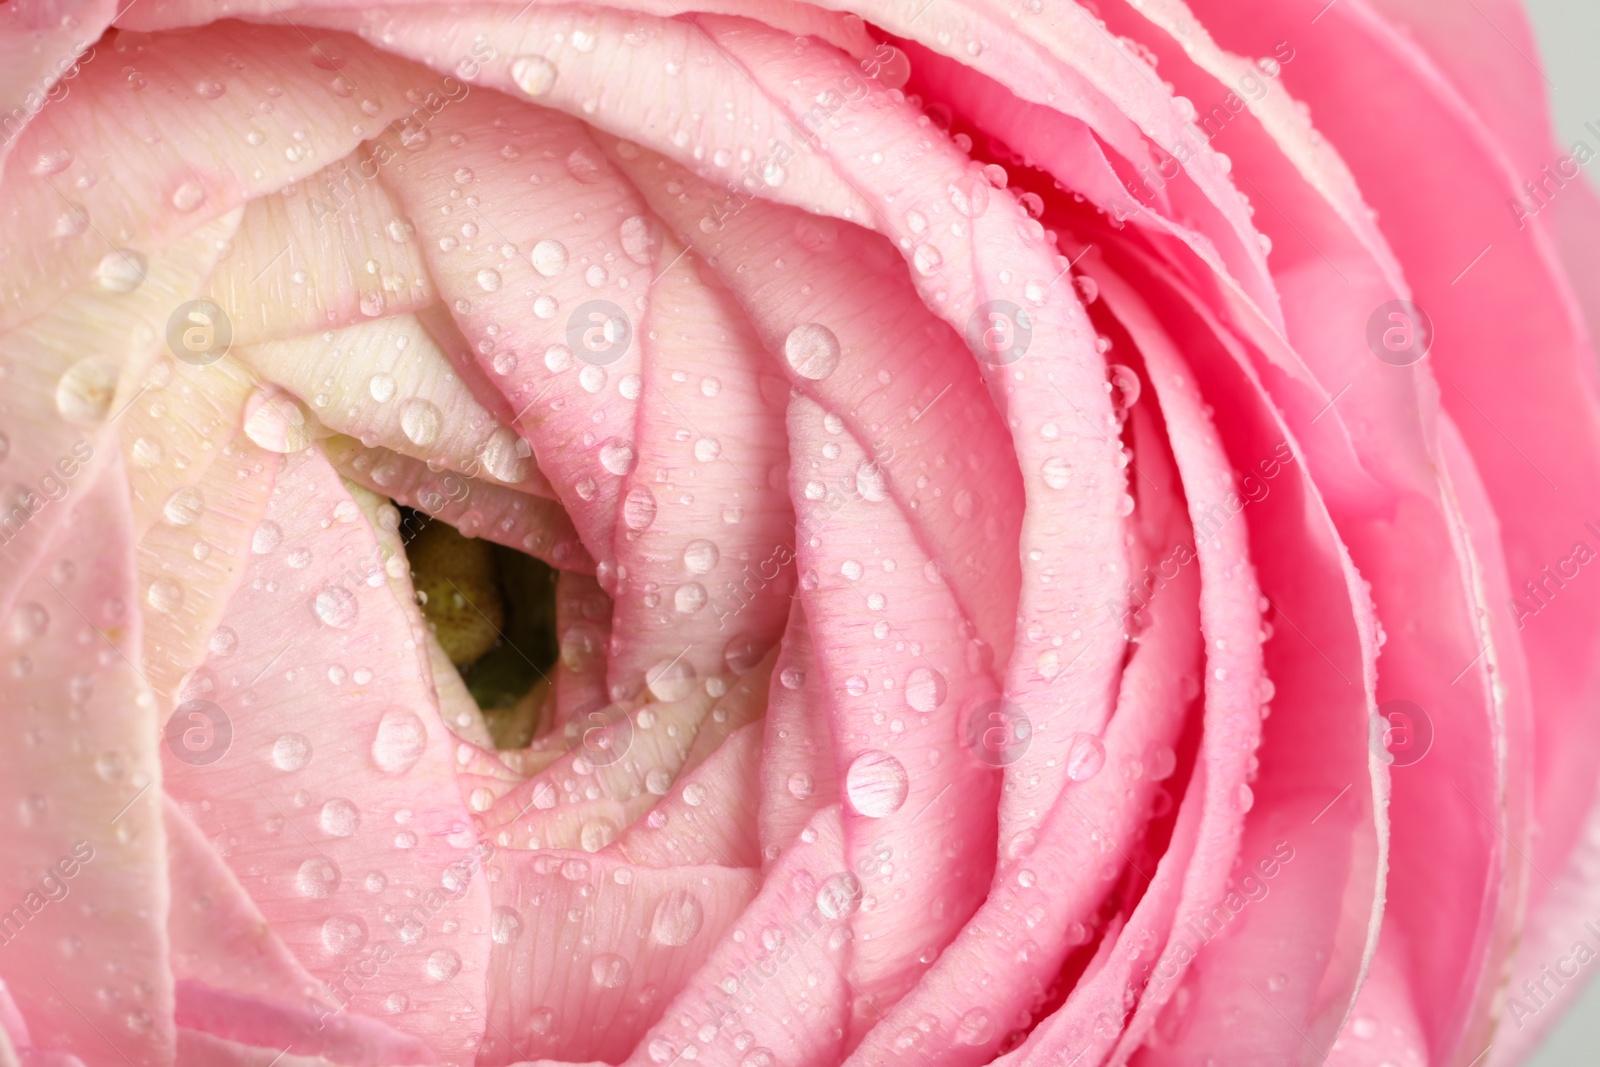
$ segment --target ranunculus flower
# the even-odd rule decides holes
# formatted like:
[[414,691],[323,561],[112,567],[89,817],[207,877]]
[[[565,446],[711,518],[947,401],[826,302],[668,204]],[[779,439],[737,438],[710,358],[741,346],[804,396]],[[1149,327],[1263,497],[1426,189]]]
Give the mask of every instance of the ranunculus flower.
[[359,1065],[585,1063],[751,1067],[1512,1064],[1594,971],[1600,947],[1600,412],[1588,326],[1600,312],[1600,213],[1583,173],[1596,147],[1552,144],[1529,30],[1513,0],[1032,0],[371,4],[293,0],[16,0],[0,5],[0,798],[0,1065]]

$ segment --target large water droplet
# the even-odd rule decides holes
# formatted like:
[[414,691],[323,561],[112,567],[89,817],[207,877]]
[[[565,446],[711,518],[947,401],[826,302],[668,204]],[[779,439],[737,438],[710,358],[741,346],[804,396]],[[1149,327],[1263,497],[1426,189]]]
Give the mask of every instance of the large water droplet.
[[630,530],[645,530],[654,522],[657,512],[657,502],[650,489],[642,485],[635,485],[628,493],[624,500],[623,509],[623,521]]
[[947,694],[947,683],[943,674],[936,670],[928,667],[916,667],[908,674],[904,689],[906,704],[914,710],[923,713],[930,713],[942,705]]
[[380,403],[386,402],[394,396],[397,386],[396,380],[387,373],[380,372],[371,376],[368,382],[368,391],[372,399]]
[[630,969],[628,962],[621,956],[610,953],[602,953],[593,958],[590,970],[594,984],[603,988],[615,988],[624,984],[629,977]]
[[602,467],[613,475],[624,476],[633,470],[636,460],[636,453],[631,444],[619,438],[610,438],[602,444],[599,451],[599,457]]
[[354,834],[360,823],[360,811],[352,801],[342,798],[333,798],[323,804],[320,814],[320,825],[324,832],[335,837],[348,837]]
[[63,418],[77,425],[90,426],[97,424],[105,418],[115,394],[118,377],[118,369],[115,363],[102,357],[88,357],[73,364],[59,379],[55,393],[56,407]]
[[663,701],[674,701],[686,699],[693,690],[696,682],[696,670],[684,657],[680,656],[673,659],[660,661],[646,672],[647,686],[656,699]]
[[1071,481],[1071,469],[1068,462],[1058,457],[1052,457],[1045,460],[1041,467],[1041,476],[1047,487],[1054,489],[1065,489]]
[[147,261],[144,255],[135,250],[123,248],[106,253],[96,269],[96,279],[102,287],[112,292],[121,293],[131,292],[142,284],[147,274]]
[[11,637],[15,643],[23,644],[41,637],[48,629],[50,618],[48,611],[40,603],[29,601],[18,606],[13,612],[10,629]]
[[1066,760],[1066,767],[1069,779],[1079,782],[1090,780],[1104,767],[1106,756],[1103,744],[1097,736],[1087,733],[1077,733],[1070,739]]
[[528,55],[516,57],[511,64],[511,75],[517,87],[527,95],[535,97],[544,95],[552,88],[557,76],[557,69],[550,60],[542,56]]
[[321,857],[315,857],[302,862],[295,877],[295,886],[298,893],[303,896],[315,899],[324,899],[330,896],[339,886],[341,878],[339,870],[333,862]]
[[594,152],[583,146],[573,150],[566,159],[566,167],[569,174],[581,184],[593,184],[599,181],[603,174],[603,164]]
[[458,953],[450,949],[438,949],[429,954],[426,964],[426,971],[432,979],[443,981],[454,977],[461,971],[462,961]]
[[715,567],[720,557],[719,550],[714,542],[704,539],[694,539],[686,545],[682,557],[686,569],[695,574],[706,574]]
[[851,915],[860,905],[864,890],[858,878],[848,872],[840,872],[827,879],[817,890],[816,899],[818,909],[828,920],[837,920]]
[[888,491],[882,468],[870,461],[864,461],[858,466],[855,476],[856,489],[861,498],[869,502],[882,502],[888,498]]
[[806,772],[795,772],[789,776],[786,783],[789,793],[797,800],[807,800],[813,795],[815,786],[813,776]]
[[502,277],[498,271],[491,268],[485,268],[477,272],[476,279],[477,283],[481,289],[487,292],[497,291],[502,286]]
[[401,428],[408,440],[420,447],[427,447],[437,442],[442,426],[442,419],[439,409],[430,401],[420,398],[412,398],[404,402],[401,407]]
[[359,613],[359,602],[354,594],[342,586],[334,585],[326,585],[316,593],[312,602],[313,609],[317,617],[323,624],[336,629],[345,629],[354,624]]
[[624,220],[620,227],[620,240],[624,253],[633,261],[641,265],[648,265],[652,263],[657,253],[661,239],[659,228],[653,221],[641,215],[634,215]]
[[651,937],[657,943],[668,946],[681,946],[689,943],[700,930],[703,923],[703,908],[697,896],[687,889],[680,888],[672,891],[658,903],[654,912],[651,925]]
[[827,327],[817,323],[807,323],[792,329],[785,340],[785,359],[796,374],[809,380],[818,381],[827,378],[836,368],[840,358],[840,344],[835,334]]
[[366,944],[367,932],[360,919],[350,915],[337,915],[328,918],[322,924],[320,933],[323,946],[331,955],[346,955],[360,950]]
[[303,768],[310,762],[312,755],[312,747],[308,739],[303,735],[295,733],[287,733],[278,737],[274,743],[271,754],[271,760],[274,766],[283,771],[295,771]]
[[491,914],[490,934],[495,943],[503,945],[513,943],[520,934],[523,924],[520,914],[510,906],[502,905],[494,908]]
[[963,1015],[958,1024],[954,1037],[957,1044],[969,1046],[983,1045],[993,1036],[995,1028],[989,1015],[981,1009],[974,1008]]
[[908,776],[905,767],[896,757],[883,751],[869,750],[856,757],[846,770],[845,785],[846,796],[855,811],[869,818],[882,818],[894,813],[904,804],[909,788]]
[[492,477],[509,484],[520,483],[528,477],[530,470],[531,448],[524,439],[507,427],[499,427],[490,436],[481,450],[481,457],[485,468]]
[[169,615],[174,613],[182,606],[185,596],[183,586],[177,581],[169,577],[161,577],[152,581],[146,590],[146,602],[156,612]]
[[185,487],[174,492],[167,500],[163,508],[163,517],[170,526],[183,527],[191,525],[199,519],[204,512],[205,504],[203,496],[197,488]]
[[538,241],[530,254],[530,263],[541,276],[552,277],[560,274],[567,268],[569,261],[568,251],[562,243],[553,239]]
[[171,198],[171,205],[178,211],[182,213],[188,213],[197,209],[205,202],[207,195],[205,188],[197,182],[187,181],[177,187]]
[[425,725],[417,715],[404,709],[392,709],[385,712],[380,719],[372,746],[372,758],[379,769],[387,773],[398,775],[409,771],[419,760],[426,748],[428,737]]
[[258,446],[274,452],[287,454],[302,451],[311,444],[313,437],[312,425],[308,414],[296,398],[275,385],[263,383],[255,389],[247,400],[244,409],[244,432]]

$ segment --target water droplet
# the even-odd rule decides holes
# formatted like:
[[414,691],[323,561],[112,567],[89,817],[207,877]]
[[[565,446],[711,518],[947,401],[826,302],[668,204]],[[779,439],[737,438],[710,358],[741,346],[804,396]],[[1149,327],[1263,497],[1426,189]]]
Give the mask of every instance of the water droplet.
[[263,383],[252,392],[244,407],[244,433],[258,446],[274,452],[286,454],[302,451],[311,444],[313,434],[309,415],[296,398],[275,385]]
[[359,603],[354,594],[344,587],[336,585],[327,585],[318,591],[313,598],[312,604],[315,614],[323,624],[336,629],[345,629],[354,624],[359,612]]
[[296,771],[303,768],[310,762],[312,755],[312,747],[308,739],[303,735],[295,733],[287,733],[278,737],[274,743],[271,754],[271,760],[274,766],[283,771]]
[[515,484],[522,482],[529,476],[530,468],[531,448],[526,441],[509,428],[499,427],[488,438],[481,451],[481,457],[485,468],[491,476],[504,483]]
[[358,951],[364,946],[367,939],[366,929],[359,919],[349,915],[338,915],[327,918],[322,924],[320,933],[323,946],[331,955],[345,955]]
[[87,213],[81,205],[69,204],[55,222],[53,231],[55,236],[64,238],[80,235],[86,231],[89,225],[89,218]]
[[600,463],[605,470],[614,475],[624,476],[633,470],[636,460],[636,454],[631,444],[619,438],[610,438],[602,444],[599,453]]
[[118,366],[108,359],[101,357],[88,357],[73,364],[59,379],[55,392],[55,401],[60,415],[68,421],[77,425],[90,426],[97,424],[105,418],[115,395],[118,376]]
[[855,474],[856,489],[861,498],[869,502],[881,502],[888,499],[888,490],[882,469],[877,464],[870,461],[863,461],[858,467]]
[[121,293],[131,292],[142,284],[147,274],[147,261],[144,255],[132,249],[120,248],[107,253],[96,268],[96,279],[102,287],[112,292]]
[[785,359],[796,374],[809,380],[818,381],[825,379],[835,370],[840,358],[840,344],[835,334],[825,326],[817,323],[807,323],[792,329],[785,340]]
[[707,592],[704,586],[697,582],[688,582],[678,587],[674,593],[674,609],[681,614],[692,614],[702,609],[707,602],[708,598]]
[[393,397],[396,391],[397,384],[395,379],[387,373],[380,372],[371,376],[368,382],[368,391],[372,399],[380,403],[386,402]]
[[300,866],[295,879],[296,890],[302,896],[314,899],[324,899],[330,896],[340,885],[340,873],[336,865],[321,856],[305,860]]
[[1065,460],[1058,457],[1052,457],[1045,460],[1041,467],[1041,476],[1046,486],[1052,489],[1065,489],[1071,482],[1071,468]]
[[845,779],[845,794],[853,809],[868,818],[883,818],[899,810],[907,797],[909,786],[907,772],[899,760],[888,753],[876,750],[869,750],[856,757],[847,768]]
[[179,185],[172,195],[171,200],[172,207],[182,213],[189,213],[199,208],[206,201],[207,193],[203,186],[196,182],[189,181]]
[[1106,757],[1104,747],[1100,739],[1092,734],[1079,732],[1070,739],[1066,760],[1066,768],[1068,776],[1072,781],[1081,782],[1091,779],[1100,772],[1104,765]]
[[335,798],[323,803],[320,814],[320,824],[323,831],[331,836],[343,838],[354,834],[360,823],[360,812],[354,803],[345,798]]
[[48,611],[39,603],[30,601],[20,605],[14,610],[11,620],[10,631],[12,639],[15,643],[21,644],[42,637],[48,628],[50,619]]
[[191,525],[199,519],[204,512],[205,504],[203,496],[197,488],[185,487],[174,492],[167,500],[163,509],[164,520],[170,525],[177,527],[185,527]]
[[636,485],[626,495],[623,505],[623,521],[629,529],[637,531],[646,529],[654,522],[657,512],[657,501],[648,486]]
[[862,895],[862,885],[854,875],[847,872],[840,872],[827,879],[817,890],[816,899],[818,909],[828,920],[836,920],[847,917],[860,906]]
[[392,709],[385,712],[380,719],[371,750],[373,760],[379,769],[387,773],[397,775],[406,773],[418,762],[427,747],[428,737],[424,723],[415,713],[402,709]]
[[196,90],[197,94],[204,99],[212,100],[220,97],[226,93],[226,85],[221,81],[214,78],[206,78],[197,83]]
[[694,442],[693,453],[696,460],[703,463],[712,462],[721,455],[721,445],[717,439],[710,437],[701,437]]
[[651,921],[651,937],[657,943],[668,946],[680,946],[688,944],[701,929],[703,922],[703,908],[697,896],[687,889],[680,888],[672,891],[657,904]]
[[567,268],[569,261],[568,251],[562,243],[553,239],[538,241],[530,254],[530,263],[541,276],[552,277],[560,274]]
[[687,570],[695,574],[706,574],[714,568],[719,560],[720,554],[716,544],[706,539],[694,539],[686,545],[682,557]]
[[814,780],[811,774],[804,772],[795,772],[789,776],[786,785],[791,796],[798,800],[807,800],[814,794]]
[[791,690],[798,690],[804,686],[806,679],[806,673],[798,667],[789,666],[784,668],[780,673],[779,680],[784,687]]
[[976,176],[961,179],[949,185],[948,190],[950,202],[957,212],[965,217],[974,218],[982,216],[988,207],[990,184],[984,179]]
[[442,419],[439,409],[430,401],[419,398],[412,398],[404,402],[401,407],[401,428],[408,440],[420,447],[428,447],[437,441],[441,431]]
[[908,674],[904,689],[906,704],[914,710],[923,713],[930,713],[942,705],[947,694],[947,681],[941,672],[928,667],[916,667]]
[[477,283],[482,290],[489,292],[494,292],[502,286],[502,278],[499,272],[491,268],[486,268],[478,271],[476,277]]
[[602,988],[617,988],[628,980],[630,969],[628,962],[620,956],[612,953],[603,953],[594,957],[591,963],[590,973],[594,984]]
[[982,1045],[990,1040],[994,1033],[994,1027],[990,1017],[984,1010],[975,1008],[964,1014],[958,1023],[954,1037],[956,1044],[971,1046]]
[[1125,417],[1127,412],[1140,398],[1142,387],[1137,372],[1123,364],[1111,364],[1108,369],[1110,379],[1113,408],[1119,419]]
[[146,602],[156,612],[169,615],[174,613],[182,606],[184,599],[184,591],[182,585],[170,577],[160,577],[151,582],[146,592]]
[[452,949],[437,949],[428,956],[426,964],[426,971],[431,978],[441,981],[455,977],[461,971],[462,961],[459,955]]
[[519,56],[511,63],[511,75],[517,87],[527,95],[536,97],[544,95],[553,87],[557,74],[557,70],[554,64],[544,57],[535,55]]
[[514,942],[520,934],[523,925],[520,914],[510,906],[501,905],[494,908],[491,914],[490,934],[495,943],[504,945]]
[[621,224],[619,233],[622,250],[634,262],[641,265],[649,265],[654,261],[661,239],[659,228],[653,221],[641,215],[627,217]]
[[646,682],[651,693],[660,701],[674,701],[686,699],[694,689],[696,678],[694,667],[681,656],[674,659],[660,661],[646,672]]
[[594,153],[584,146],[571,151],[566,160],[566,169],[575,180],[582,184],[593,184],[599,181],[603,174],[603,165]]
[[278,547],[282,540],[283,535],[281,527],[275,522],[271,520],[264,520],[255,527],[252,537],[252,551],[256,554],[264,555],[270,553]]

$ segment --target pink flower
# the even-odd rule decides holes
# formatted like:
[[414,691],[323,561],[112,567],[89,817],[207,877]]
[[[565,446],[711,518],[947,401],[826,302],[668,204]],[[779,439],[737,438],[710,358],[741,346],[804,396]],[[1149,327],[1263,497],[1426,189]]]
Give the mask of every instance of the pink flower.
[[1512,1064],[1531,1049],[1600,955],[1600,830],[1592,773],[1600,743],[1600,416],[1588,324],[1600,310],[1590,145],[1553,146],[1527,27],[1516,4],[1218,0],[1004,4],[972,0],[360,6],[292,0],[0,3],[0,663],[0,1063],[187,1065],[622,1063],[652,1066]]

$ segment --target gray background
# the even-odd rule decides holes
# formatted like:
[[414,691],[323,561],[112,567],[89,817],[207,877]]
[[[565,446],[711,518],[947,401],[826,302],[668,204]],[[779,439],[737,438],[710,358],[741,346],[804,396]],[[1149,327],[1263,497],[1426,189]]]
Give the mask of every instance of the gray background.
[[[1568,145],[1581,137],[1593,139],[1581,129],[1585,121],[1600,117],[1600,64],[1595,61],[1600,45],[1600,3],[1595,0],[1526,0],[1550,82],[1556,131],[1561,144]],[[1529,1061],[1530,1067],[1593,1067],[1600,1059],[1600,984],[1591,982],[1570,1013],[1557,1025],[1538,1054]],[[1437,0],[1443,3],[1471,2],[1467,0]]]

